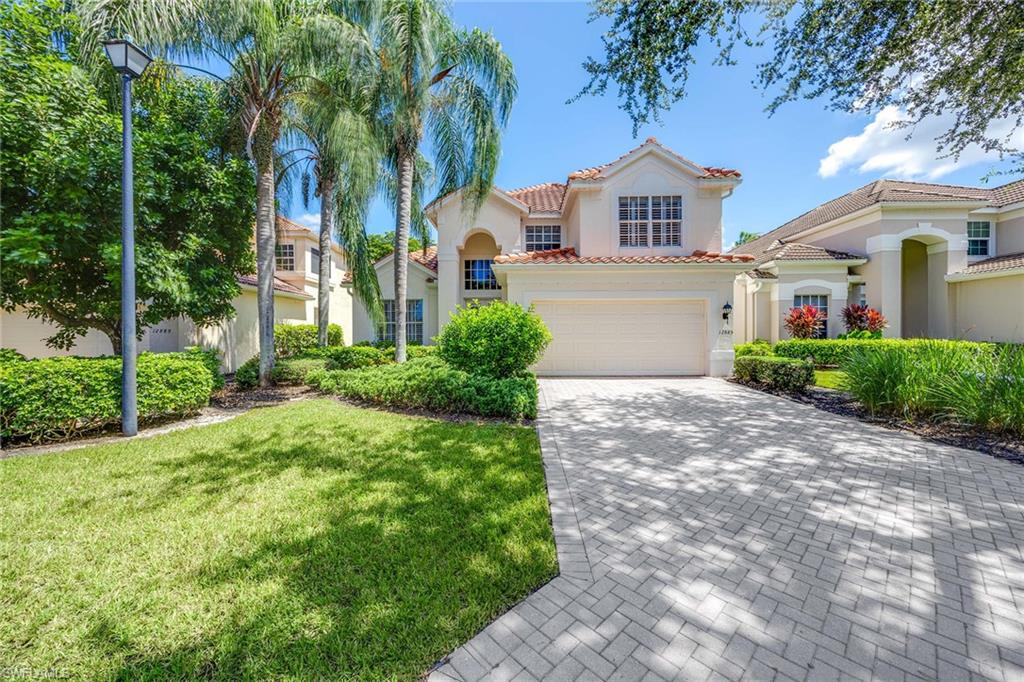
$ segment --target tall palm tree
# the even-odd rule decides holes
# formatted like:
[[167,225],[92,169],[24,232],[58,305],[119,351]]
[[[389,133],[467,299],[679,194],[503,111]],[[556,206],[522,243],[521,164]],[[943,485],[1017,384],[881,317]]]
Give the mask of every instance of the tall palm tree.
[[274,309],[273,290],[276,236],[276,196],[274,152],[281,135],[284,112],[288,102],[315,82],[305,69],[331,61],[347,64],[367,56],[369,45],[365,31],[332,10],[335,3],[326,0],[135,0],[81,0],[75,7],[97,45],[100,37],[110,33],[131,35],[148,47],[200,58],[218,58],[229,66],[229,76],[224,80],[236,108],[248,156],[254,168],[257,191],[256,227],[258,322],[260,354],[259,371],[261,385],[268,385],[274,362]]
[[424,183],[416,178],[422,164],[417,163],[426,137],[432,150],[440,194],[463,188],[463,204],[470,213],[478,211],[492,185],[500,153],[500,130],[506,123],[518,89],[511,62],[492,34],[476,29],[468,31],[455,26],[440,0],[379,0],[371,30],[381,68],[376,86],[379,134],[385,147],[386,163],[395,178],[394,202],[396,215],[395,246],[395,360],[402,363],[406,358],[406,317],[408,245],[411,224],[422,219],[416,188]]
[[327,346],[330,303],[330,259],[332,239],[335,231],[346,252],[347,266],[352,273],[354,293],[374,321],[382,317],[379,288],[365,231],[365,216],[380,175],[380,150],[373,131],[371,105],[367,90],[360,85],[372,76],[354,68],[345,68],[318,75],[287,111],[286,126],[296,143],[282,154],[289,159],[286,169],[300,169],[303,199],[307,202],[311,193],[320,199],[318,295],[318,344]]

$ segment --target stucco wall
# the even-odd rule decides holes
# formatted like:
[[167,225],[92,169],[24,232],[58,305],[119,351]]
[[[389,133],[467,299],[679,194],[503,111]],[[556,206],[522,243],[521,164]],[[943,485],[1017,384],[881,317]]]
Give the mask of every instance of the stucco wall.
[[1024,215],[1020,215],[1004,220],[999,221],[996,226],[996,253],[1000,255],[1019,253],[1024,252]]
[[981,279],[952,284],[956,303],[956,333],[958,337],[976,340],[1010,341],[1024,343],[1024,275]]

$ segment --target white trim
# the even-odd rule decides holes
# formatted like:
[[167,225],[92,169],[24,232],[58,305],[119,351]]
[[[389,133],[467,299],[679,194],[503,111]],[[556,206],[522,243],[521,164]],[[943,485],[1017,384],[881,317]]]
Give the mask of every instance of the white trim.
[[847,298],[848,286],[848,282],[836,282],[819,279],[806,279],[791,283],[779,283],[772,292],[771,300],[774,301],[792,300],[798,289],[812,287],[816,287],[828,289],[832,299],[841,299],[845,300]]
[[833,259],[809,260],[774,260],[768,261],[758,266],[759,269],[772,268],[779,268],[780,266],[785,269],[790,270],[799,266],[808,265],[818,266],[827,265],[832,265],[846,267],[853,267],[863,265],[868,262],[868,258],[855,258],[851,259],[843,259],[839,260]]
[[[289,292],[280,290],[275,287],[272,294],[276,297],[280,297],[306,301],[311,300],[316,300],[315,296],[305,293]],[[258,287],[256,286],[240,282],[239,285],[244,290],[258,291]]]
[[1024,266],[1014,268],[987,272],[971,273],[960,272],[949,274],[945,276],[945,282],[951,283],[1003,277],[1008,276],[1017,276],[1024,275]]
[[942,229],[934,227],[931,222],[919,222],[916,227],[909,228],[899,233],[878,235],[870,237],[866,240],[866,251],[870,254],[888,251],[900,251],[902,247],[902,242],[906,239],[922,236],[931,236],[945,241],[953,246],[953,250],[961,250],[966,251],[967,246],[966,239],[966,233],[962,234],[952,233]]

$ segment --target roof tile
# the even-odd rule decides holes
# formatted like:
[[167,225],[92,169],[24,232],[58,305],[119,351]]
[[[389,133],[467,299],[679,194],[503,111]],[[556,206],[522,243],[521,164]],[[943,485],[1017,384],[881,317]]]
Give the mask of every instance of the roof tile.
[[969,264],[961,273],[969,275],[980,274],[1017,269],[1024,269],[1024,252],[1021,253],[1009,254],[986,259]]
[[705,264],[744,263],[754,261],[753,256],[737,254],[722,254],[715,252],[696,251],[688,256],[602,256],[582,257],[577,255],[574,247],[567,248],[499,255],[493,260],[497,264]]

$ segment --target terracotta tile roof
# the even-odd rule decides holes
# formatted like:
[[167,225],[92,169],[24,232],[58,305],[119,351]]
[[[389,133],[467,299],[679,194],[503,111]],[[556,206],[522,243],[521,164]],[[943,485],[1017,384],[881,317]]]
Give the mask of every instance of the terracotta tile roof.
[[1018,269],[1024,269],[1024,253],[1016,253],[986,259],[969,264],[967,267],[958,274],[972,275]]
[[798,236],[802,232],[876,204],[886,203],[957,202],[963,201],[980,202],[993,206],[1002,206],[1024,200],[1024,179],[991,189],[883,179],[871,183],[823,204],[807,212],[752,241],[736,247],[759,255],[775,241]]
[[778,279],[777,275],[770,272],[758,269],[754,269],[746,272],[745,274],[750,277],[754,279]]
[[279,231],[283,229],[287,229],[305,232],[315,236],[317,234],[313,230],[306,226],[298,223],[282,215],[278,214],[276,217],[276,227]]
[[686,164],[703,169],[705,178],[739,178],[742,174],[737,170],[718,167],[705,167],[686,158],[659,143],[654,136],[647,138],[644,143],[630,150],[611,162],[575,171],[569,174],[568,180],[586,180],[602,178],[604,171],[623,159],[645,147],[653,145],[658,147],[672,156]]
[[532,212],[547,212],[560,210],[567,185],[562,183],[551,182],[505,191],[505,193],[529,206]]
[[[425,255],[422,249],[418,249],[409,253],[409,259],[425,267],[435,273],[437,272],[437,250],[436,246],[431,246],[426,249]],[[351,271],[346,271],[342,278],[342,284],[348,284],[352,282],[352,275]],[[378,263],[391,256],[390,252],[376,262]]]
[[758,265],[773,261],[812,261],[833,260],[838,261],[860,259],[865,257],[844,252],[828,249],[818,246],[794,242],[784,243],[776,241],[767,249],[763,251],[756,261]]
[[716,252],[694,251],[690,256],[632,256],[582,257],[577,255],[573,247],[559,249],[500,255],[494,258],[495,264],[712,264],[752,262],[754,256],[721,254]]
[[[277,277],[274,277],[274,290],[290,293],[305,294],[304,290],[293,285]],[[256,275],[236,275],[236,279],[239,284],[254,287],[258,287],[258,280]]]

